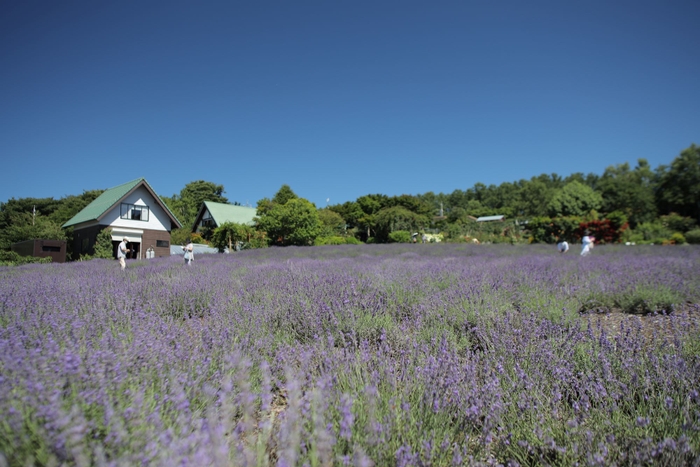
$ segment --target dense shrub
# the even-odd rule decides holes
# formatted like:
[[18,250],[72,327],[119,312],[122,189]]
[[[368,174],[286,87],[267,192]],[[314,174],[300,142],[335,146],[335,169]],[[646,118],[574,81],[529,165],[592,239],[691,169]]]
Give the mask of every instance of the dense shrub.
[[700,229],[695,229],[687,232],[686,232],[684,236],[687,243],[692,244],[700,244]]
[[412,239],[411,232],[403,230],[394,231],[388,234],[388,238],[390,243],[411,243]]
[[353,237],[329,236],[331,237],[318,237],[314,242],[314,246],[332,245],[355,244],[362,244],[362,242]]
[[112,259],[114,256],[112,238],[112,228],[105,228],[99,232],[96,238],[94,249],[94,257],[104,259]]
[[27,264],[38,263],[52,263],[52,257],[47,257],[43,258],[31,256],[22,256],[13,251],[0,250],[0,266],[10,266]]
[[674,232],[679,232],[684,233],[697,227],[697,224],[695,220],[689,217],[685,217],[680,215],[676,213],[670,213],[672,214],[661,216],[659,219],[662,225],[666,226],[670,230]]
[[649,222],[638,224],[637,226],[630,235],[625,237],[626,240],[641,244],[661,244],[670,239],[673,232],[659,221]]
[[674,244],[678,244],[678,245],[687,243],[686,242],[686,240],[683,234],[679,232],[676,232],[671,235],[670,239],[670,243]]

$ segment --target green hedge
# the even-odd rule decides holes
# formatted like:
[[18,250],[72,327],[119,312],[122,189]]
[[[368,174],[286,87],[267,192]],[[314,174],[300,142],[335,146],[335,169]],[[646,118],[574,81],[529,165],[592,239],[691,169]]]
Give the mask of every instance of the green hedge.
[[317,237],[314,242],[314,246],[331,245],[356,244],[362,244],[362,242],[357,239],[353,237],[328,236],[330,237]]
[[684,236],[687,243],[692,244],[700,244],[700,229],[695,229],[687,232],[686,232]]
[[0,266],[11,266],[34,263],[48,263],[52,262],[52,258],[50,257],[41,258],[32,256],[22,256],[13,251],[0,251]]

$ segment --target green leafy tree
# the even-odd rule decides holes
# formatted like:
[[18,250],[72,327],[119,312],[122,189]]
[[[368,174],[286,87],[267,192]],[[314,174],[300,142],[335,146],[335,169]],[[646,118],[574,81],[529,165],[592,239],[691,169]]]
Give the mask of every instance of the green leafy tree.
[[276,204],[285,204],[289,201],[293,199],[297,199],[298,197],[293,191],[289,185],[284,184],[273,197],[272,202]]
[[682,216],[676,213],[670,213],[670,214],[662,216],[661,215],[659,219],[663,225],[667,226],[671,231],[675,232],[684,233],[695,228],[697,226],[697,222],[693,218],[689,217]]
[[51,198],[30,198],[11,199],[4,203],[0,203],[0,230],[5,229],[11,226],[15,220],[24,219],[22,216],[28,214],[34,216],[45,216],[47,219],[59,207],[60,202]]
[[61,225],[62,225],[69,220],[93,201],[102,194],[104,190],[88,190],[90,191],[85,191],[80,195],[72,195],[61,198],[57,204],[56,207],[48,216],[51,220]]
[[183,228],[179,229],[173,229],[171,232],[171,244],[176,245],[184,245],[188,243],[191,239],[191,230],[187,228]]
[[225,222],[214,230],[211,239],[211,244],[221,252],[224,252],[227,247],[229,252],[235,251],[236,244],[245,240],[245,234],[242,229],[242,225],[237,223],[229,222]]
[[273,244],[284,246],[292,245],[303,246],[312,244],[322,231],[322,225],[315,206],[307,200],[302,198],[293,198],[282,204],[273,203],[271,208],[257,219],[258,230],[266,232],[267,236]]
[[402,206],[394,206],[380,210],[376,215],[376,233],[375,237],[377,242],[387,242],[391,233],[395,231],[404,230],[414,232],[422,231],[428,221],[424,215],[421,215],[409,210]]
[[345,233],[345,228],[346,224],[341,215],[327,208],[318,210],[319,219],[322,225],[322,230],[321,235],[326,237],[335,236],[343,236]]
[[625,214],[633,227],[642,222],[647,222],[656,218],[656,207],[654,193],[654,180],[655,176],[648,163],[645,159],[639,159],[636,167],[632,171],[628,163],[620,164],[608,167],[597,183],[597,190],[602,196],[602,201],[601,209],[607,213],[619,211]]
[[260,245],[259,239],[265,238],[251,226],[230,222],[226,222],[214,230],[211,239],[211,244],[221,252],[228,248],[229,252],[233,252],[240,248],[258,248],[266,245]]
[[182,224],[184,229],[191,230],[196,216],[204,201],[208,201],[220,203],[229,203],[228,199],[223,195],[225,191],[223,185],[218,185],[212,182],[202,180],[198,180],[189,183],[180,191],[179,195],[176,194],[170,197],[165,197],[161,196],[161,199],[175,215]]
[[384,207],[389,207],[400,206],[410,211],[429,219],[433,214],[433,210],[431,206],[423,201],[418,197],[410,195],[401,195],[399,196],[395,196],[388,199],[381,205]]
[[693,144],[672,161],[670,167],[662,166],[658,169],[659,184],[656,194],[658,206],[663,214],[675,212],[683,216],[689,216],[700,222],[700,147]]
[[603,201],[601,195],[588,186],[578,181],[574,180],[555,192],[548,206],[548,212],[550,216],[583,216],[594,210],[599,210]]
[[112,232],[110,228],[105,228],[99,232],[96,238],[94,249],[94,257],[97,258],[110,259],[114,257],[112,238]]
[[546,216],[547,212],[547,207],[555,190],[541,179],[533,177],[530,181],[521,181],[518,197],[514,201],[513,216],[517,217],[524,216]]
[[376,221],[375,220],[376,214],[385,206],[388,199],[387,195],[376,194],[372,194],[359,197],[356,202],[362,212],[362,214],[356,219],[357,223],[357,227],[363,231],[363,235],[365,240],[372,236]]
[[0,249],[9,249],[13,243],[37,239],[60,240],[67,241],[66,233],[61,227],[61,225],[40,214],[26,213],[19,213],[11,216],[10,225],[6,228],[0,231]]
[[388,236],[388,243],[412,243],[412,236],[411,232],[403,230],[396,230],[398,231],[391,232]]

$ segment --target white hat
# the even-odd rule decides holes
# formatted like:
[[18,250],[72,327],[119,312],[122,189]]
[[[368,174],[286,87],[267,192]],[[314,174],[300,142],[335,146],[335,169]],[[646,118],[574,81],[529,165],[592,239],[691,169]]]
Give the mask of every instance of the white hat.
[[128,242],[129,241],[127,237],[123,237],[123,241],[126,242]]

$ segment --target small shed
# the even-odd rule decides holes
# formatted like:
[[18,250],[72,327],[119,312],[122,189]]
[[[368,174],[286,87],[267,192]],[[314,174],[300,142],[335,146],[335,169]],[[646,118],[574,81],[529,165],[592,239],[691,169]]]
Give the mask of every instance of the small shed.
[[66,250],[67,242],[62,240],[33,239],[35,240],[28,240],[16,243],[11,245],[11,250],[21,256],[30,256],[43,258],[47,257],[51,257],[53,263],[64,263],[66,260]]

